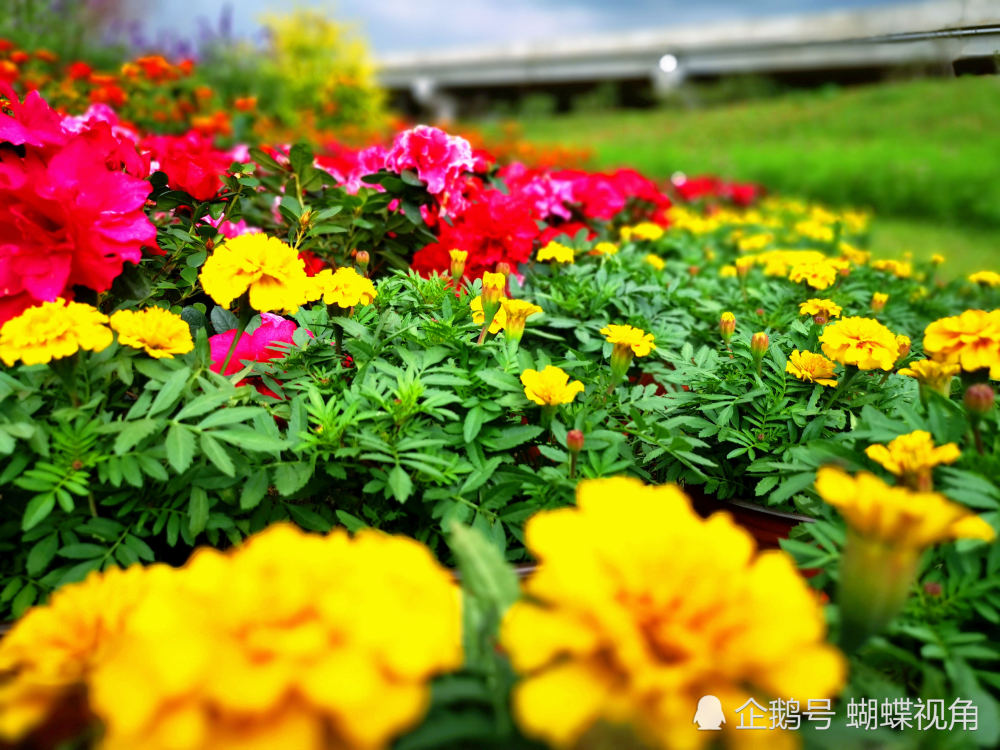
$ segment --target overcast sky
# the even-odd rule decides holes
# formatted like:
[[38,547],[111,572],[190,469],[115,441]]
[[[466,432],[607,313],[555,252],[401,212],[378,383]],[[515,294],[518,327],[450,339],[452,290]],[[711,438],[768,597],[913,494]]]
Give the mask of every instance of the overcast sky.
[[[894,0],[339,0],[302,0],[297,4],[322,8],[340,20],[357,22],[377,53],[402,52],[511,41],[644,28],[765,15],[885,4]],[[216,26],[226,5],[233,9],[233,29],[238,36],[253,36],[258,29],[257,21],[263,13],[287,11],[296,5],[295,0],[130,0],[153,34],[167,30],[182,37],[197,34],[207,23]]]

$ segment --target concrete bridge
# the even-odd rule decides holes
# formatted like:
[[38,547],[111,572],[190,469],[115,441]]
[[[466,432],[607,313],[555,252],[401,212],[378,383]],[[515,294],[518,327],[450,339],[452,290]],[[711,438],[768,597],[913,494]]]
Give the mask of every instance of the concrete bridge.
[[389,55],[379,61],[379,79],[400,104],[448,118],[469,98],[514,97],[532,91],[584,90],[603,82],[642,84],[661,95],[689,79],[709,79],[738,74],[829,76],[855,71],[874,73],[919,66],[951,70],[953,66],[990,69],[1000,49],[1000,0],[926,0],[922,2],[897,3],[858,10],[843,10],[609,34],[420,53]]

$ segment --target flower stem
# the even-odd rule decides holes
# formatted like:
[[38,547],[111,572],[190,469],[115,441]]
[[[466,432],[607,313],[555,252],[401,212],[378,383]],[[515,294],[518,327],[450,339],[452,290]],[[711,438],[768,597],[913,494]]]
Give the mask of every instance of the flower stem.
[[240,299],[238,303],[239,316],[235,335],[221,367],[220,374],[225,375],[229,363],[252,315],[252,309],[245,293]]

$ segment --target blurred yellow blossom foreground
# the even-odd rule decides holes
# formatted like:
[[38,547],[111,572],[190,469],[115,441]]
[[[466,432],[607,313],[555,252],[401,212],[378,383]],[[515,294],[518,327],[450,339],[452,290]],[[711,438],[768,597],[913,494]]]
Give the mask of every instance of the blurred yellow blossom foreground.
[[[83,583],[62,588],[47,605],[31,610],[0,644],[0,743],[24,737],[40,724],[59,725],[68,703],[89,702],[68,715],[86,717],[88,708],[105,726],[102,750],[216,750],[258,748],[381,748],[421,720],[429,703],[429,678],[462,665],[461,608],[458,587],[425,547],[414,540],[365,531],[352,538],[342,531],[323,537],[281,523],[266,530],[229,554],[202,548],[181,570],[158,565],[94,573]],[[60,726],[71,737],[83,727]]]
[[[524,732],[558,746],[571,746],[600,723],[631,725],[646,745],[673,750],[701,747],[713,738],[691,723],[694,708],[703,695],[714,695],[734,710],[750,698],[815,699],[837,694],[844,680],[845,664],[840,652],[825,643],[825,621],[818,601],[784,551],[756,552],[752,536],[724,512],[702,520],[677,486],[649,487],[630,477],[583,481],[577,488],[577,507],[539,513],[527,523],[526,544],[541,562],[526,586],[527,599],[514,605],[505,618],[500,636],[515,669],[527,677],[514,689],[514,712]],[[754,742],[753,734],[725,726],[721,734],[733,743]],[[768,740],[774,748],[792,739],[772,732]]]

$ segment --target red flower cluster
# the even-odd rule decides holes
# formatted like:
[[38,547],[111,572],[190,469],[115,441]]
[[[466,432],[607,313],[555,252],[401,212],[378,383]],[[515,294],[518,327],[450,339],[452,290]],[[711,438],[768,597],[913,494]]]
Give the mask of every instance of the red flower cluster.
[[762,191],[760,186],[750,183],[729,182],[713,176],[702,176],[690,177],[680,174],[671,181],[679,197],[684,201],[691,202],[713,199],[727,201],[739,206],[747,206],[753,204],[759,197]]
[[475,169],[476,163],[471,146],[464,138],[452,136],[437,128],[421,125],[397,134],[390,149],[385,157],[385,167],[397,173],[411,168],[426,185],[429,193],[438,197],[444,210],[450,213],[461,212],[466,205],[462,194],[467,175]]
[[630,198],[638,202],[639,213],[629,219],[635,221],[645,219],[657,221],[662,219],[664,210],[671,205],[670,199],[651,181],[632,169],[620,169],[609,173],[592,173],[576,170],[564,170],[552,173],[554,179],[570,181],[573,200],[580,208],[585,218],[609,221],[625,208]]
[[150,151],[155,161],[154,168],[164,172],[168,175],[170,188],[186,192],[196,200],[203,201],[213,198],[222,186],[221,176],[226,172],[233,160],[231,155],[214,147],[212,138],[194,130],[180,136],[165,135],[148,137],[142,141],[143,148]]
[[[263,313],[260,326],[251,333],[242,335],[237,343],[223,373],[222,368],[237,332],[233,330],[212,336],[209,341],[213,371],[227,376],[238,372],[245,367],[245,362],[267,362],[285,358],[285,349],[277,344],[292,344],[294,334],[299,327],[295,322],[270,313]],[[260,393],[278,398],[277,394],[266,386],[260,378],[246,378],[237,385],[252,384]]]
[[480,190],[462,214],[455,218],[453,223],[441,222],[439,226],[439,240],[416,252],[411,266],[425,275],[433,271],[446,272],[450,266],[449,249],[460,249],[468,252],[466,275],[470,278],[476,278],[486,271],[493,271],[498,262],[505,262],[515,269],[530,258],[534,242],[539,234],[533,202],[530,196],[507,194],[495,189]]
[[155,246],[156,230],[143,211],[151,187],[144,178],[146,165],[129,139],[116,136],[109,123],[97,120],[64,128],[63,118],[50,108],[37,92],[30,92],[21,103],[10,88],[0,88],[7,101],[3,106],[13,114],[0,113],[0,324],[40,302],[73,297],[72,288],[78,285],[105,292],[128,262],[139,262],[143,245]]

